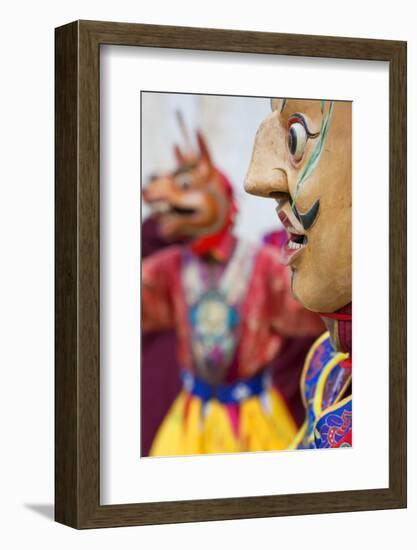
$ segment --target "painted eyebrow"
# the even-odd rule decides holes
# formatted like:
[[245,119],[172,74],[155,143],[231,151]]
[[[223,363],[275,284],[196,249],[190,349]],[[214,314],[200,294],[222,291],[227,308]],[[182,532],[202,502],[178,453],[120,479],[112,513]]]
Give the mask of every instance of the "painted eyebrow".
[[296,113],[291,114],[288,119],[288,125],[289,127],[292,121],[297,121],[301,123],[304,127],[306,131],[309,138],[315,138],[319,136],[320,132],[321,131],[315,132],[311,132],[307,124],[307,122],[304,116],[300,113],[296,112]]
[[[288,119],[289,121],[293,118],[299,119],[297,120],[302,123],[307,133],[309,138],[315,138],[320,135],[320,131],[316,132],[312,132],[309,128],[306,119],[300,112],[296,112],[290,115]],[[282,102],[281,106],[280,113],[281,114],[287,106],[287,102],[288,102],[287,98],[282,98]],[[321,111],[323,115],[324,109],[324,102],[322,99],[321,104]],[[272,107],[272,102],[278,98],[271,98],[271,109]]]

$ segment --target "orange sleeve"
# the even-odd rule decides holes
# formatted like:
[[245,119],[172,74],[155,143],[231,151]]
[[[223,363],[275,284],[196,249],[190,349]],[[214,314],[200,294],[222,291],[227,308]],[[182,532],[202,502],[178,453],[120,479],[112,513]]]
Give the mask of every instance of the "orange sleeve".
[[312,336],[321,334],[326,329],[324,324],[319,315],[306,309],[303,305],[294,298],[291,291],[291,273],[290,269],[280,263],[278,253],[274,251],[268,251],[270,255],[268,279],[268,287],[269,313],[272,326],[276,332],[285,336]]
[[149,256],[142,261],[141,299],[142,329],[145,332],[166,330],[174,327],[175,318],[174,303],[175,282],[177,274],[179,259],[180,259],[177,247],[170,247]]

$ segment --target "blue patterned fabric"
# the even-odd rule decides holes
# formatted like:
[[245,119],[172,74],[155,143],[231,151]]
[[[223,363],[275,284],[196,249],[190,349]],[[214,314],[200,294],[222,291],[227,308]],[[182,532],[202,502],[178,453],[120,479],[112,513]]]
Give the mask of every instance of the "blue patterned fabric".
[[352,428],[352,400],[349,399],[334,410],[323,414],[317,421],[315,429],[315,442],[316,448],[323,448],[346,447],[352,446],[349,436]]
[[306,410],[306,420],[302,430],[302,435],[297,445],[298,449],[326,448],[340,446],[346,446],[349,439],[348,435],[352,426],[352,399],[340,401],[340,407],[336,406],[351,380],[351,367],[341,366],[347,355],[337,352],[334,348],[328,335],[314,350],[305,368],[302,388]]

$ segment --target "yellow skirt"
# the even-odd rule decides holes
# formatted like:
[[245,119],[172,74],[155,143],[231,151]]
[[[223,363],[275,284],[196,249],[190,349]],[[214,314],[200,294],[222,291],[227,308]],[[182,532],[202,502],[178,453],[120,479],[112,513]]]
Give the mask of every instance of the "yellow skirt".
[[297,429],[294,421],[282,396],[274,388],[270,388],[261,395],[248,398],[237,405],[225,405],[214,399],[203,405],[201,399],[183,390],[175,400],[158,430],[150,451],[150,456],[191,455],[196,454],[223,453],[282,450],[288,448],[294,439]]

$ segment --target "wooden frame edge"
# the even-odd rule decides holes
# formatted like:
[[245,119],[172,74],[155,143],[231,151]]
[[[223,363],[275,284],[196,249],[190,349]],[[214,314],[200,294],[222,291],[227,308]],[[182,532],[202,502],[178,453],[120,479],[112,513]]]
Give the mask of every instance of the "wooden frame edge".
[[72,23],[55,31],[55,520],[70,526],[78,526],[78,463],[77,458],[78,436],[77,426],[78,406],[77,385],[78,381],[77,364],[78,349],[77,326],[77,293],[78,267],[77,235],[78,215],[77,211],[78,177],[78,23]]

